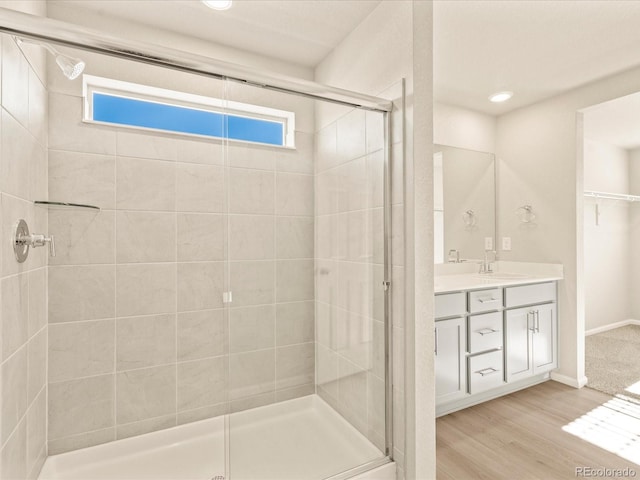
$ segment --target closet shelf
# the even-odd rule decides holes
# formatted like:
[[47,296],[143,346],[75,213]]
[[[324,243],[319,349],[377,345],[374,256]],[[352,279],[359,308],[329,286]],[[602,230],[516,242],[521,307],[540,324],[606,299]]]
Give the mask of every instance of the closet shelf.
[[80,204],[63,202],[49,201],[43,201],[37,200],[33,203],[38,206],[54,207],[69,208],[75,208],[95,210],[100,211],[100,207],[95,206],[86,204]]
[[600,199],[620,200],[624,201],[633,202],[640,201],[640,196],[635,195],[612,193],[607,192],[591,191],[584,191],[584,196],[589,197]]

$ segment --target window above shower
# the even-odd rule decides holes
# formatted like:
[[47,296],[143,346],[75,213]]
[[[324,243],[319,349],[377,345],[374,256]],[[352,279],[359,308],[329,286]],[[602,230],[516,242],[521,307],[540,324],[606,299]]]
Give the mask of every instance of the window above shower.
[[84,122],[171,133],[175,134],[244,142],[287,148],[295,148],[295,116],[293,112],[266,107],[203,96],[89,75],[83,75],[84,118]]

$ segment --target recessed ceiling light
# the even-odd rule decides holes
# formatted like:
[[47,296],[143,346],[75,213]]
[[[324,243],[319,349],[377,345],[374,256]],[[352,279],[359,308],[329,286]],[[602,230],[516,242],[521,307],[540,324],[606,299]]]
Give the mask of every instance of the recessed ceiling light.
[[513,96],[513,92],[507,91],[503,91],[501,92],[495,93],[488,97],[491,102],[498,103],[503,102],[508,100]]
[[217,10],[225,10],[229,9],[232,5],[232,0],[202,0],[202,4],[203,3],[210,8]]

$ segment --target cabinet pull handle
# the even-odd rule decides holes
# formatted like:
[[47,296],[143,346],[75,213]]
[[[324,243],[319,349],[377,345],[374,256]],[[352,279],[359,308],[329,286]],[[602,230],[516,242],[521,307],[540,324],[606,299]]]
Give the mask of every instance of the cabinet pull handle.
[[535,333],[539,333],[540,331],[539,314],[539,310],[536,310],[534,313],[535,325]]
[[437,357],[438,353],[438,330],[436,327],[434,330],[435,334],[434,351],[434,352]]
[[[535,311],[532,310],[527,313],[527,328],[534,333],[535,333]],[[533,326],[529,327],[530,322],[529,321],[531,317],[533,321]]]
[[479,330],[475,331],[482,336],[487,335],[493,333],[498,333],[501,331],[499,330],[488,328],[484,328]]
[[477,371],[475,373],[479,374],[484,377],[492,374],[500,372],[499,371],[499,370],[492,367],[488,367]]
[[478,298],[478,302],[483,303],[492,303],[497,302],[500,300],[497,298],[488,298],[486,299]]

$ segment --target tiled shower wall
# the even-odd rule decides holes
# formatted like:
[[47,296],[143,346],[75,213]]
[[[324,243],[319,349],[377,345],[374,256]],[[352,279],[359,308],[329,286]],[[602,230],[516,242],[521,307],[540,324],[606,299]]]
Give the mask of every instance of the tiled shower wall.
[[344,109],[337,114],[340,118],[319,129],[316,138],[316,271],[316,316],[317,378],[319,395],[383,451],[385,427],[384,296],[384,217],[383,213],[384,143],[383,117],[380,113]]
[[26,57],[10,36],[1,35],[2,90],[1,97],[0,201],[2,213],[0,303],[1,307],[0,344],[0,479],[36,479],[47,454],[46,445],[47,408],[46,379],[47,311],[46,306],[46,248],[32,249],[25,263],[16,262],[10,239],[14,225],[21,218],[25,219],[32,233],[47,233],[47,210],[33,205],[33,200],[47,199],[47,95],[44,62],[38,50],[25,47]]
[[[50,210],[50,232],[56,235],[58,253],[49,266],[49,452],[53,454],[312,393],[315,389],[314,338],[313,213],[313,102],[205,79],[84,54],[89,73],[156,86],[296,111],[296,151],[237,143],[224,146],[219,142],[81,123],[82,92],[50,68],[49,199],[101,206],[102,211]],[[222,292],[233,291],[233,302],[223,309]]]

